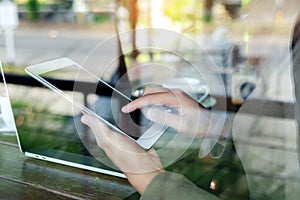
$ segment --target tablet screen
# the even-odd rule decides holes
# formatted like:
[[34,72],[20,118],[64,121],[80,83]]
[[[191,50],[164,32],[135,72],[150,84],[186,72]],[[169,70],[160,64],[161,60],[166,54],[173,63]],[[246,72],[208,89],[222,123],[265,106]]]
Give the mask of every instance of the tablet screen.
[[137,139],[153,124],[148,121],[139,109],[129,114],[122,113],[121,108],[132,100],[126,95],[130,94],[130,83],[124,78],[119,79],[115,86],[108,83],[97,77],[97,73],[92,73],[76,64],[60,68],[46,73],[42,73],[38,75],[46,82],[48,82],[58,89],[64,90],[63,89],[62,85],[59,85],[57,80],[60,79],[66,81],[64,83],[73,84],[73,91],[67,92],[63,92],[64,97],[65,97],[74,103],[73,111],[75,116],[80,114],[82,110],[81,105],[84,105],[102,118],[110,124],[112,128],[116,127],[129,136],[134,139]]

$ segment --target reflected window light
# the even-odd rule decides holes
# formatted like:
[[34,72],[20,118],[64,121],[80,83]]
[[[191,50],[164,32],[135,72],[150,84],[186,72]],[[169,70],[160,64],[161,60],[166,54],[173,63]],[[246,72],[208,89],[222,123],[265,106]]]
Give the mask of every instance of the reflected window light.
[[52,38],[57,38],[58,34],[58,32],[54,30],[50,30],[52,31],[49,31],[49,37]]
[[216,189],[217,191],[217,185],[218,187],[217,181],[213,179],[210,183],[210,189],[215,191]]

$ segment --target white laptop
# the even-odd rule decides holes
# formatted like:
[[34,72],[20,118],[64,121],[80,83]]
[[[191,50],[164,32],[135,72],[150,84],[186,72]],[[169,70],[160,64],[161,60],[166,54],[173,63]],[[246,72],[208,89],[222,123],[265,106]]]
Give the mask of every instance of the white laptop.
[[[33,120],[30,125],[26,126],[17,130],[14,118],[13,111],[18,112],[15,108],[12,109],[2,66],[0,61],[1,78],[0,79],[0,105],[1,109],[0,122],[0,134],[16,133],[19,147],[21,152],[25,154],[25,156],[57,163],[102,173],[125,178],[125,175],[115,168],[108,167],[95,158],[88,152],[78,136],[74,122],[76,120],[80,120],[74,117],[51,114],[52,113],[45,113],[33,112],[38,118],[43,117],[43,119]],[[42,127],[43,124],[39,124],[40,120],[49,122],[44,124],[49,125],[52,123],[56,123],[61,125],[66,125],[66,127],[52,129],[48,127]],[[104,153],[102,157],[106,157]],[[72,110],[72,107],[68,108]],[[16,108],[21,109],[23,108]]]

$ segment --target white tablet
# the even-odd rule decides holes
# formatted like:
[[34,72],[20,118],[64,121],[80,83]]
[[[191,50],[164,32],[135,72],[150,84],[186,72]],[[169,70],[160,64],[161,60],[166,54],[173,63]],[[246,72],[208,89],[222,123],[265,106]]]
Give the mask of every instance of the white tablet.
[[[60,58],[58,59],[26,67],[26,72],[31,76],[47,87],[54,91],[66,99],[78,109],[84,112],[94,115],[101,120],[112,129],[117,132],[127,136],[145,149],[150,149],[153,145],[167,129],[167,125],[150,122],[146,119],[139,110],[134,113],[126,114],[121,111],[122,107],[132,100],[126,95],[107,83],[96,75],[95,73],[89,71],[68,58]],[[101,101],[95,107],[86,106],[75,97],[78,92],[94,94],[95,98],[101,98],[98,94],[99,89],[101,91],[107,91],[111,94],[110,101]],[[66,80],[73,84],[73,92],[65,92],[56,84],[60,82],[56,80]],[[111,115],[103,114],[102,110],[107,110],[110,107]]]

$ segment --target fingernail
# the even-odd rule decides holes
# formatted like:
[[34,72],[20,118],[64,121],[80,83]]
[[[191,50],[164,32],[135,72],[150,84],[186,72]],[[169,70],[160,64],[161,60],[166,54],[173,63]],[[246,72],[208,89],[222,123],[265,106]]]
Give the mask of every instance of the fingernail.
[[86,115],[83,115],[81,118],[81,122],[85,124],[89,121],[88,120]]
[[127,106],[122,107],[121,111],[122,109],[122,112],[127,113],[129,112],[129,106],[125,105]]

